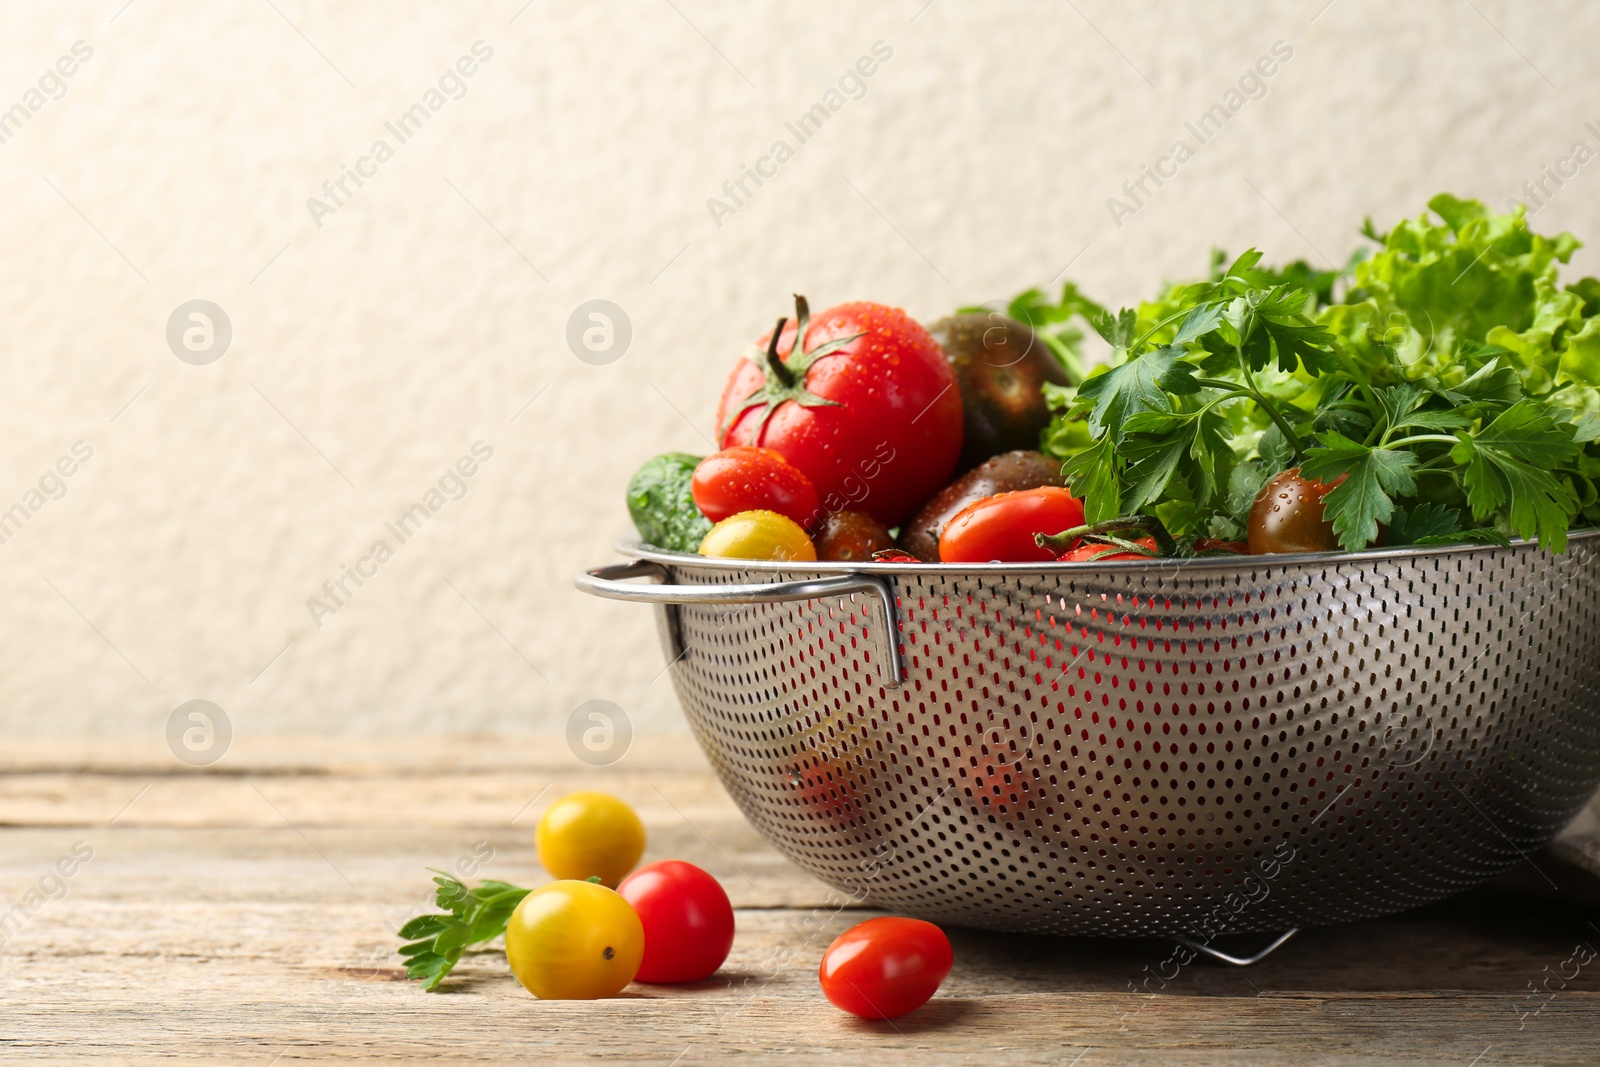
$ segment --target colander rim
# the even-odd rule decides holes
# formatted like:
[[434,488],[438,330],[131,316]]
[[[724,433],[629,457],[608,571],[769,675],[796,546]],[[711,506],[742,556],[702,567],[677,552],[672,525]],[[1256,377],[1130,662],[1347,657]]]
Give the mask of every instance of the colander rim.
[[[702,568],[715,571],[764,572],[783,575],[894,574],[928,573],[954,577],[981,575],[1081,574],[1095,572],[1137,573],[1178,568],[1187,571],[1247,571],[1307,564],[1357,563],[1447,556],[1475,552],[1509,552],[1538,550],[1537,542],[1516,538],[1508,547],[1468,543],[1366,549],[1358,552],[1336,552],[1101,561],[956,564],[935,563],[771,561],[708,557],[651,547],[635,537],[620,536],[613,546],[623,556],[670,566]],[[1600,529],[1569,530],[1568,545],[1600,538]]]

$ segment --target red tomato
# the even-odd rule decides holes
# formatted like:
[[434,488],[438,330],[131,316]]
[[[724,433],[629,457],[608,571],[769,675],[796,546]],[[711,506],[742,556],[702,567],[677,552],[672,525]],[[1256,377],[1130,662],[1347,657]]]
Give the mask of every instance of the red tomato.
[[695,469],[691,486],[694,501],[699,510],[714,523],[744,511],[763,510],[782,514],[803,527],[811,526],[819,515],[819,499],[815,488],[807,476],[774,449],[737,446],[716,453],[701,461]]
[[[1097,562],[1121,560],[1147,560],[1155,557],[1131,551],[1120,551],[1114,546],[1099,542],[1083,541],[1059,555],[1058,560],[1065,562]],[[1153,537],[1144,537],[1134,542],[1153,551],[1158,547]]]
[[[838,305],[811,321],[805,299],[796,296],[798,326],[780,321],[776,339],[769,335],[760,341],[764,356],[740,359],[726,385],[716,412],[722,446],[760,445],[776,449],[811,478],[825,511],[864,510],[888,528],[896,526],[946,482],[959,456],[963,434],[963,407],[954,372],[939,346],[924,328],[899,309],[863,302]],[[795,337],[803,332],[804,344],[796,351]]]
[[915,1009],[932,997],[952,969],[953,955],[949,940],[939,927],[925,921],[901,917],[881,917],[858,924],[837,938],[824,953],[819,970],[820,985],[827,999],[841,1009],[864,1018],[877,1019],[897,1018]]
[[883,550],[873,553],[872,562],[889,563],[916,563],[923,562],[916,557],[896,548]]
[[939,553],[941,562],[952,563],[1052,561],[1057,558],[1056,552],[1035,542],[1034,534],[1057,534],[1084,524],[1083,504],[1065,488],[1046,487],[1000,494],[976,501],[955,515],[940,532]]
[[644,865],[622,880],[615,891],[633,906],[644,928],[644,950],[636,981],[666,984],[698,981],[712,975],[724,962],[733,944],[735,924],[729,897],[714,877],[700,868],[682,861],[668,860]]

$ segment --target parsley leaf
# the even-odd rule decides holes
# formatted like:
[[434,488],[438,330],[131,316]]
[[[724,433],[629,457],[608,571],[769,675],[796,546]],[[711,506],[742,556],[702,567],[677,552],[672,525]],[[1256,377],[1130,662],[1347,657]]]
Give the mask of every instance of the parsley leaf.
[[1435,539],[1448,539],[1460,531],[1460,511],[1436,503],[1420,502],[1410,508],[1396,507],[1387,526],[1385,540],[1388,545],[1401,546],[1435,542]]
[[1257,267],[1263,257],[1263,252],[1253,247],[1248,249],[1237,258],[1227,269],[1225,273],[1226,277],[1248,280],[1247,275]]
[[[1325,327],[1305,320],[1304,313],[1310,298],[1310,292],[1281,285],[1268,291],[1254,308],[1262,332],[1271,340],[1280,370],[1287,374],[1293,374],[1300,364],[1313,374],[1325,374],[1339,370],[1338,358],[1328,349],[1334,338]],[[1264,358],[1256,369],[1266,364]]]
[[1420,384],[1412,382],[1403,382],[1396,385],[1380,389],[1377,393],[1378,399],[1391,429],[1407,425],[1406,417],[1423,404],[1428,398],[1428,393]]
[[1521,381],[1516,369],[1496,356],[1491,358],[1463,381],[1440,393],[1452,404],[1500,404],[1509,405],[1522,397]]
[[1342,546],[1349,550],[1359,550],[1376,540],[1379,524],[1389,522],[1394,510],[1392,495],[1410,496],[1416,489],[1412,469],[1418,464],[1418,456],[1408,451],[1369,447],[1331,431],[1321,436],[1321,445],[1308,450],[1300,469],[1303,476],[1328,483],[1343,474],[1347,478],[1324,496],[1324,515],[1331,521]]
[[1504,534],[1492,527],[1465,529],[1460,528],[1460,512],[1456,509],[1430,502],[1420,502],[1410,509],[1396,507],[1393,519],[1386,529],[1386,544],[1395,546],[1416,545],[1420,546],[1468,542],[1507,547],[1511,542]]
[[448,910],[447,914],[430,913],[415,917],[401,927],[397,934],[406,943],[397,951],[405,958],[408,978],[424,981],[424,990],[436,991],[440,983],[454,968],[466,948],[502,935],[512,911],[530,891],[504,882],[486,879],[472,889],[449,874],[438,871],[433,879],[436,885],[435,904]]
[[1524,539],[1536,538],[1558,552],[1565,549],[1567,528],[1578,509],[1578,499],[1569,486],[1550,473],[1574,461],[1579,450],[1569,424],[1558,423],[1542,406],[1526,398],[1512,405],[1476,434],[1461,436],[1450,457],[1465,468],[1461,479],[1475,518],[1482,520],[1505,508],[1508,526]]
[[1199,392],[1200,386],[1193,380],[1197,367],[1180,359],[1186,350],[1170,346],[1163,346],[1084,381],[1078,391],[1079,398],[1093,403],[1088,416],[1089,430],[1097,439],[1109,428],[1119,431],[1127,419],[1143,411],[1170,412],[1173,406],[1166,393],[1185,395]]
[[1205,304],[1196,307],[1186,316],[1171,342],[1174,346],[1180,346],[1195,340],[1212,331],[1220,324],[1222,316],[1222,307],[1216,304]]
[[1067,459],[1063,467],[1063,477],[1075,496],[1084,501],[1086,522],[1091,524],[1121,516],[1121,488],[1118,473],[1118,456],[1116,444],[1108,433],[1095,444]]
[[[1158,502],[1163,496],[1190,442],[1193,421],[1148,410],[1134,416],[1124,426],[1127,435],[1120,453],[1127,466],[1126,477],[1128,484],[1120,502],[1132,513],[1136,513],[1146,505]],[[1182,431],[1174,432],[1180,426],[1185,426]]]
[[1126,352],[1132,347],[1137,335],[1138,316],[1136,310],[1124,307],[1115,317],[1102,308],[1102,314],[1091,317],[1089,321],[1099,335],[1116,349]]

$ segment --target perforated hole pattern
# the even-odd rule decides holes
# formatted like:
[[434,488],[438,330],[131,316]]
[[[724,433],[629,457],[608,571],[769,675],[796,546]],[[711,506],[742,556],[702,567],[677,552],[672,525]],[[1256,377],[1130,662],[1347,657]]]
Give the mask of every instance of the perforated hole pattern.
[[[683,709],[723,783],[755,828],[804,869],[881,907],[952,924],[1057,934],[1187,936],[1340,922],[1409,908],[1486,880],[1552,838],[1600,784],[1599,544],[1576,537],[1563,557],[1527,547],[1277,563],[1254,559],[1223,568],[1135,565],[1033,572],[927,569],[892,572],[908,679],[894,688],[882,672],[885,620],[866,594],[785,604],[675,607],[686,654],[671,670]],[[670,576],[678,584],[765,582],[809,575],[679,561]]]

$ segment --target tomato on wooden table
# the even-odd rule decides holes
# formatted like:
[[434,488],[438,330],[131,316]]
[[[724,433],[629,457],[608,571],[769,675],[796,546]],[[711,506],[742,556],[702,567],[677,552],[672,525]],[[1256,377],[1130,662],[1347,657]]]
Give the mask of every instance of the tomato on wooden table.
[[954,957],[948,938],[938,926],[925,921],[902,917],[881,917],[858,924],[837,938],[824,953],[819,970],[820,985],[827,999],[841,1009],[867,1019],[890,1019],[905,1015],[930,999],[950,972]]
[[615,886],[634,866],[643,854],[646,838],[644,826],[634,811],[621,799],[599,792],[585,791],[566,795],[551,805],[539,820],[535,835],[537,851],[541,864],[556,878],[581,880],[597,876],[605,885]]
[[1035,534],[1055,535],[1085,524],[1083,503],[1064,488],[1046,486],[1038,488],[999,494],[976,501],[955,515],[939,534],[939,559],[946,563],[1017,562],[1055,561],[1058,552],[1035,541]]
[[820,516],[819,498],[811,479],[774,449],[737,445],[713,454],[697,464],[692,477],[691,492],[696,506],[713,524],[744,511],[761,510],[776,512],[804,527],[813,526]]
[[636,978],[640,982],[665,984],[693,982],[709,977],[724,963],[734,941],[735,919],[729,898],[717,880],[703,869],[683,861],[669,860],[644,865],[621,882],[616,891],[637,911],[644,930],[644,954]]
[[590,881],[562,880],[545,885],[522,898],[508,921],[504,938],[508,965],[523,987],[540,999],[594,999],[613,996],[636,977],[646,942],[640,918],[631,905],[611,889]]

